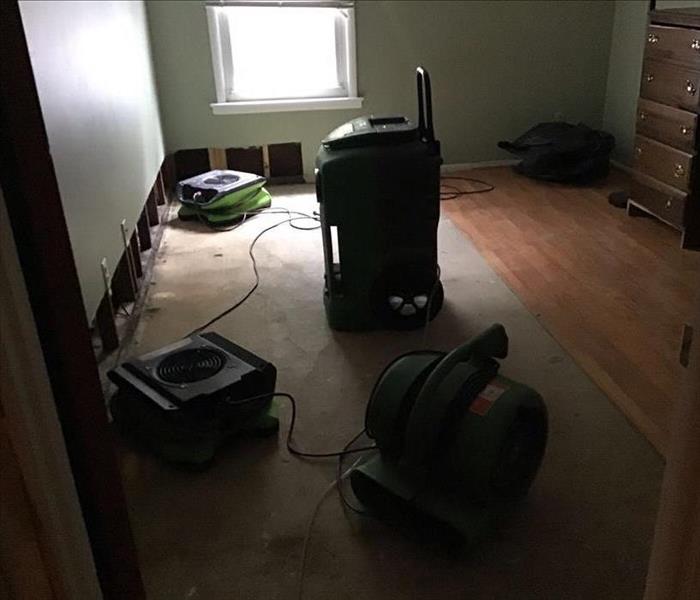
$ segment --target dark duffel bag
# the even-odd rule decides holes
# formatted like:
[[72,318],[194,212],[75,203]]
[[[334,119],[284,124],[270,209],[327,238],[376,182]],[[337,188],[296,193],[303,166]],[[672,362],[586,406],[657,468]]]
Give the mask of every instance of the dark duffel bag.
[[516,172],[537,179],[567,183],[584,184],[606,176],[609,171],[609,162],[610,154],[615,145],[615,137],[606,132],[592,129],[582,124],[574,125],[562,122],[540,123],[512,142],[506,141],[499,142],[498,146],[522,158],[521,162],[515,167]]

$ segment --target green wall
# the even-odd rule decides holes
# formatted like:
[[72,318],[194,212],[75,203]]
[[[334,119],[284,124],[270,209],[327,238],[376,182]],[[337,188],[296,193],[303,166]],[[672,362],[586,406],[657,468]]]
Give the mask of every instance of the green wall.
[[164,147],[150,53],[145,5],[142,1],[130,2],[104,0],[99,2],[35,1],[19,3],[31,61],[88,319],[93,317],[104,291],[100,261],[104,256],[112,273],[124,249],[120,225],[123,218],[132,232],[162,162]]
[[[637,99],[639,90],[646,34],[648,2],[640,0],[616,0],[612,39],[610,54],[604,116],[604,128],[615,135],[617,142],[615,157],[626,164],[631,161],[635,127]],[[687,6],[700,6],[700,1],[696,0],[682,1],[658,0],[657,9],[663,9]]]
[[[204,2],[147,1],[151,39],[163,127],[168,152],[182,148],[239,146],[301,140],[307,177],[313,171],[313,161],[320,139],[335,126],[362,113],[391,113],[416,114],[413,69],[420,63],[429,68],[432,77],[436,129],[446,163],[478,162],[510,157],[495,146],[500,139],[511,139],[532,125],[558,116],[572,122],[583,121],[594,126],[602,126],[614,3],[596,1],[529,2],[523,1],[459,2],[418,1],[390,2],[358,1],[356,11],[358,76],[359,93],[366,99],[361,110],[333,110],[251,115],[212,115],[209,105],[215,96]],[[275,43],[261,34],[261,43]]]

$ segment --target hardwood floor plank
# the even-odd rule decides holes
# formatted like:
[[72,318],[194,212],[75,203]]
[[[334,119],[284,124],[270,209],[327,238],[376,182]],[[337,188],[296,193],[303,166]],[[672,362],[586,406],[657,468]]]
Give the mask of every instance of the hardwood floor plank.
[[[625,187],[628,176],[614,171],[606,182],[587,187],[574,187],[533,181],[518,175],[508,168],[490,168],[463,173],[495,184],[496,190],[442,202],[443,210],[464,233],[470,237],[483,256],[540,321],[662,454],[666,448],[672,410],[680,391],[682,368],[677,359],[683,323],[692,312],[693,297],[700,284],[700,254],[681,250],[677,232],[653,219],[632,218],[607,203],[608,192]],[[467,182],[453,181],[449,184],[464,190],[471,189]]]

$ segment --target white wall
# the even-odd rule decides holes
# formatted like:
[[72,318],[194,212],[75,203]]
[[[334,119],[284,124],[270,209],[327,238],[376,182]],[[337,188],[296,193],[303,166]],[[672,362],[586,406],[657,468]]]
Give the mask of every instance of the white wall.
[[31,59],[88,318],[92,318],[104,291],[100,266],[100,259],[105,256],[112,271],[123,250],[120,223],[124,218],[132,231],[165,154],[151,60],[144,3],[140,1],[104,1],[77,2],[30,1],[19,3]]

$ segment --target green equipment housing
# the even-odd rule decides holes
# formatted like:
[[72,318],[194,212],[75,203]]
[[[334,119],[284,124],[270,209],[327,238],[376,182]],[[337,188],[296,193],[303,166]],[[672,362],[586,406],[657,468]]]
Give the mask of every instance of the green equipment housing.
[[509,340],[502,325],[497,324],[448,354],[434,351],[413,352],[397,358],[383,372],[373,390],[366,412],[366,431],[376,442],[380,452],[351,471],[350,478],[353,491],[360,501],[380,516],[398,524],[417,526],[446,540],[472,544],[478,541],[488,525],[492,511],[504,503],[526,494],[538,470],[545,451],[548,427],[547,411],[542,397],[532,389],[498,374],[499,364],[493,357],[506,358]]
[[111,399],[110,410],[114,422],[120,431],[166,461],[191,468],[202,469],[211,464],[218,449],[233,438],[241,436],[269,436],[279,431],[278,408],[275,398],[276,368],[270,363],[214,332],[193,335],[138,357],[131,358],[108,372],[108,376],[118,389]]
[[263,186],[266,182],[266,178],[250,173],[228,170],[213,170],[178,182],[176,192],[181,205],[178,215],[181,220],[201,220],[214,227],[224,227],[242,220],[248,215],[269,207],[271,203],[271,196]]
[[439,220],[440,146],[434,136],[429,75],[423,68],[417,68],[419,122],[417,127],[404,117],[361,117],[338,127],[323,140],[316,159],[316,193],[320,208],[325,274],[324,299],[328,322],[332,328],[342,330],[410,329],[422,326],[440,310],[443,300],[437,257],[437,229]]

